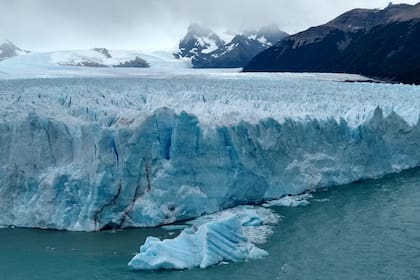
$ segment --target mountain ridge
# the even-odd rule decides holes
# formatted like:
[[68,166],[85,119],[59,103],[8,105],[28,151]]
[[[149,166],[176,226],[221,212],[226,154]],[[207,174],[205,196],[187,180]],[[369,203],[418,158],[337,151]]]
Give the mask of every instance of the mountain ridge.
[[7,40],[0,41],[0,61],[13,57],[27,53],[30,51],[24,50],[18,47],[12,42],[6,39]]
[[[409,83],[420,83],[420,78],[414,78],[420,72],[413,61],[420,64],[420,59],[414,50],[416,46],[420,49],[420,42],[416,39],[419,33],[420,3],[415,5],[402,4],[390,5],[384,9],[353,9],[322,25],[313,27],[299,33],[289,36],[272,47],[256,55],[244,69],[244,72],[341,72],[360,74],[393,81]],[[357,63],[350,57],[359,57]],[[400,59],[398,60],[390,59],[391,55]],[[377,49],[381,49],[381,55],[377,55]],[[399,42],[398,46],[391,42]],[[388,34],[384,31],[388,29]],[[367,48],[371,52],[366,52]],[[364,54],[361,58],[359,54]]]
[[210,29],[193,23],[188,29],[187,33],[181,40],[179,44],[179,50],[173,54],[177,59],[190,59],[193,68],[239,68],[245,66],[255,55],[273,45],[278,41],[287,36],[288,34],[280,30],[277,26],[273,25],[264,26],[258,30],[254,30],[236,34],[228,41],[224,41],[220,36]]

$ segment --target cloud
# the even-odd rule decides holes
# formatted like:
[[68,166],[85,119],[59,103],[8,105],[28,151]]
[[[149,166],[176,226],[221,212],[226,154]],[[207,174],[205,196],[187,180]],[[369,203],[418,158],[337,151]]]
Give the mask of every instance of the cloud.
[[[253,28],[267,24],[275,23],[284,30],[291,33],[297,32],[314,25],[321,24],[354,7],[379,8],[385,7],[389,2],[382,0],[353,0],[344,1],[330,0],[223,0],[116,0],[36,0],[0,0],[0,38],[8,38],[24,48],[35,50],[70,49],[82,49],[100,46],[111,48],[132,49],[171,47],[183,36],[188,25],[194,22],[201,23],[217,30],[227,29],[234,30]],[[412,4],[417,1],[407,1]]]

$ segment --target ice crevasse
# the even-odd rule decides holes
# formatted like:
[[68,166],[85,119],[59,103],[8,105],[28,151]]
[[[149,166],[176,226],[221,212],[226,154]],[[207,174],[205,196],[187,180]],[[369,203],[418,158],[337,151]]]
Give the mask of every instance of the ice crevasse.
[[[121,118],[116,126],[112,114],[102,116],[101,121],[81,122],[71,115],[53,117],[36,110],[31,113],[2,119],[0,125],[0,225],[87,231],[93,231],[111,227],[136,227],[155,226],[193,218],[243,204],[255,204],[287,195],[298,194],[310,189],[339,185],[367,178],[374,178],[420,165],[420,123],[409,123],[395,112],[385,115],[378,106],[370,118],[355,127],[345,121],[333,119],[280,120],[264,118],[256,122],[244,121],[215,125],[202,124],[198,115],[165,107],[156,109],[129,122]],[[62,105],[71,108],[68,98]],[[93,113],[83,111],[88,119]],[[82,111],[72,111],[74,116]]]

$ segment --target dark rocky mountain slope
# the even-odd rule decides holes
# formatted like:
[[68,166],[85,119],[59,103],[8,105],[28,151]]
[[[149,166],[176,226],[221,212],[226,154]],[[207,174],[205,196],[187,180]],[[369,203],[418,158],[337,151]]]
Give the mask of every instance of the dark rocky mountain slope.
[[13,43],[9,41],[5,41],[1,43],[0,41],[0,61],[13,57],[17,56],[22,54],[29,53],[29,51],[23,50],[18,47]]
[[408,83],[420,83],[419,59],[420,41],[419,27],[420,17],[420,4],[414,5],[400,4],[402,5],[390,5],[383,10],[371,9],[356,9],[348,12],[323,25],[311,28],[300,33],[290,36],[253,58],[243,70],[250,72],[254,71],[283,72],[341,72],[361,74],[378,78]]

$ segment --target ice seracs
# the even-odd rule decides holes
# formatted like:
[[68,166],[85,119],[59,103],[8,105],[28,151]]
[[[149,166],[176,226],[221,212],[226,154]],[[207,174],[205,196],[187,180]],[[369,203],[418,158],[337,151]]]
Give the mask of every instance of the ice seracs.
[[420,124],[419,119],[420,95],[418,86],[371,84],[352,84],[332,81],[342,76],[334,75],[294,74],[247,74],[205,71],[194,74],[164,74],[127,78],[0,80],[0,225],[91,231],[109,228],[157,226],[190,219],[245,204],[257,204],[314,189],[336,186],[367,178],[374,178],[420,165]]

